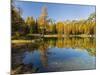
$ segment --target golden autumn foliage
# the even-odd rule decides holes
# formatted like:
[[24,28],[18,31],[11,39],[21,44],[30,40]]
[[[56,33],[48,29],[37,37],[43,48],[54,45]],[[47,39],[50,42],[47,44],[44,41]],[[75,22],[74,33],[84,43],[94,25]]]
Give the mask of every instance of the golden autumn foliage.
[[[58,34],[62,36],[62,34],[65,35],[82,35],[80,34],[84,35],[82,34],[89,35],[95,35],[96,31],[96,17],[95,12],[89,15],[87,19],[79,20],[69,20],[65,19],[67,20],[65,21],[51,22],[54,20],[52,19],[49,20],[48,17],[47,7],[43,7],[40,15],[38,19],[34,19],[31,15],[30,17],[28,16],[25,21],[23,20],[19,11],[14,7],[12,7],[12,27],[13,31],[18,31],[20,27],[24,24],[27,24],[23,26],[27,26],[25,27],[26,29],[28,25],[29,29],[29,33],[34,34],[35,31],[35,33],[38,32],[37,34],[41,34],[39,33],[45,34],[49,34],[47,35],[52,34]],[[18,23],[16,22],[17,20],[18,22]],[[15,26],[18,25],[17,27]]]

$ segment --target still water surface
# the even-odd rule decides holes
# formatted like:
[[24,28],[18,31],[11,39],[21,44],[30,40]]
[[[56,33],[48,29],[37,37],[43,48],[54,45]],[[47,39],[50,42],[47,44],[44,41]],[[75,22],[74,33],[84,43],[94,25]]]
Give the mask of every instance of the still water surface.
[[31,68],[38,69],[34,72],[48,72],[63,71],[80,70],[84,70],[95,69],[96,57],[95,58],[96,53],[95,48],[95,38],[46,38],[39,41],[34,42],[36,43],[31,43],[26,45],[22,48],[19,49],[23,49],[26,50],[19,55],[23,58],[21,58],[21,63],[23,63],[25,65],[31,65]]

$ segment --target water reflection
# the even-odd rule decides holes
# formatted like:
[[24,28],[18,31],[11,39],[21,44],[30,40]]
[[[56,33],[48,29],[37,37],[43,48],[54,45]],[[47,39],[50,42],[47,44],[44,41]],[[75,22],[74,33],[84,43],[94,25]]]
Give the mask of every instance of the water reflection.
[[[44,38],[34,43],[20,45],[17,47],[21,47],[19,48],[19,52],[23,49],[24,51],[19,55],[23,57],[21,59],[21,63],[25,64],[24,65],[24,67],[28,67],[25,65],[30,65],[32,66],[31,69],[35,69],[36,70],[29,73],[36,72],[49,72],[60,71],[77,70],[91,69],[95,69],[95,58],[96,52],[95,48],[96,44],[95,42],[95,38]],[[13,49],[16,49],[16,47],[13,47]],[[11,46],[16,45],[18,44],[14,44]],[[22,71],[21,71],[22,73],[24,72]],[[16,57],[15,55],[14,57]]]

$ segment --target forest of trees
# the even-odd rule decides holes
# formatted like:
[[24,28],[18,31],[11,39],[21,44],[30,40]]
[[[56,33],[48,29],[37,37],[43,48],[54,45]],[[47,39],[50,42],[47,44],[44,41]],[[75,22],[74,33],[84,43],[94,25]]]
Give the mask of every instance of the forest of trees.
[[55,22],[53,19],[49,18],[48,19],[48,14],[46,6],[43,7],[40,15],[36,20],[33,16],[26,16],[28,17],[24,20],[22,17],[23,12],[22,12],[21,8],[16,8],[12,3],[11,15],[12,13],[11,21],[12,19],[11,25],[12,23],[12,36],[17,36],[31,34],[45,34],[43,35],[47,34],[45,35],[53,34],[57,34],[72,35],[79,35],[83,34],[88,35],[95,35],[96,31],[96,16],[95,12],[91,13],[89,17],[88,15],[88,18],[83,20],[74,20],[70,21],[70,20]]

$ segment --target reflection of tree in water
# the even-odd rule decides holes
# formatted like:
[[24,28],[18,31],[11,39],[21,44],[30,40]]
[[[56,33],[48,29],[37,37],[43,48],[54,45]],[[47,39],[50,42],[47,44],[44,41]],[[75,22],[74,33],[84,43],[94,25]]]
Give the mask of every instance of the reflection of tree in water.
[[55,40],[57,41],[51,40],[53,39],[48,40],[48,42],[49,46],[53,47],[64,48],[80,48],[82,50],[86,50],[90,53],[88,54],[95,55],[96,51],[95,49],[96,45],[95,38],[59,38],[57,39]]
[[43,41],[41,41],[41,44],[38,49],[39,49],[40,55],[41,55],[40,58],[43,66],[46,67],[47,67],[48,64],[47,63],[48,61],[47,52],[49,45]]
[[88,51],[89,55],[94,56],[96,56],[96,49],[95,48],[91,48],[89,49],[85,49]]
[[[40,60],[42,64],[42,65],[44,68],[47,67],[48,63],[47,65],[48,60],[46,59],[48,59],[47,56],[47,50],[49,45],[46,43],[45,43],[43,39],[41,40],[34,42],[36,43],[32,43],[20,44],[21,45],[15,44],[13,46],[13,51],[12,49],[13,53],[14,56],[12,56],[13,60],[14,60],[12,66],[13,67],[14,66],[13,70],[15,71],[11,72],[14,74],[19,73],[26,73],[37,72],[39,69],[40,68],[32,67],[32,63],[28,64],[26,64],[22,63],[22,56],[21,58],[22,53],[26,52],[27,50],[28,52],[28,54],[33,54],[35,50],[39,50],[40,54]],[[14,52],[15,51],[17,52]]]
[[47,65],[47,60],[48,62],[47,57],[47,55],[48,45],[49,47],[48,43],[45,43],[44,39],[40,39],[40,40],[35,42],[35,43],[26,44],[25,49],[29,50],[28,51],[28,52],[32,52],[33,54],[34,50],[39,50],[40,54],[40,60],[43,66],[46,67]]
[[39,40],[34,43],[26,44],[25,45],[23,44],[13,45],[12,50],[13,48],[12,52],[13,50],[13,55],[12,57],[14,61],[13,60],[13,64],[14,68],[12,68],[16,70],[19,69],[21,66],[21,69],[16,73],[22,72],[20,73],[31,72],[29,73],[34,72],[36,72],[40,69],[38,68],[37,68],[30,66],[32,64],[26,65],[22,64],[22,60],[18,60],[23,58],[20,57],[20,55],[26,51],[28,51],[30,54],[37,50],[38,52],[39,50],[40,55],[40,59],[39,59],[41,62],[43,67],[46,68],[48,65],[48,58],[47,53],[48,55],[48,49],[49,47],[52,48],[56,47],[61,48],[75,48],[79,50],[88,50],[86,51],[90,54],[88,55],[94,56],[96,55],[96,51],[95,49],[96,45],[95,38],[55,38],[57,39],[51,38],[50,39],[48,38],[46,39]]

